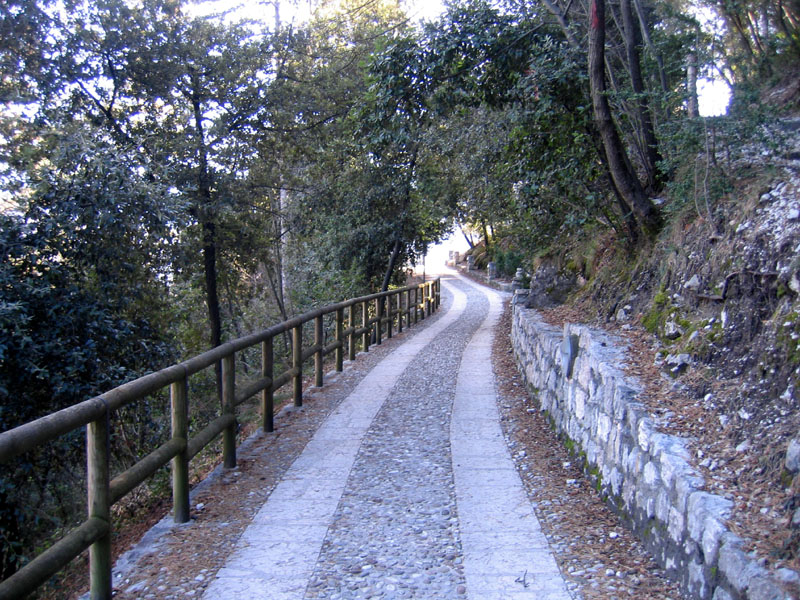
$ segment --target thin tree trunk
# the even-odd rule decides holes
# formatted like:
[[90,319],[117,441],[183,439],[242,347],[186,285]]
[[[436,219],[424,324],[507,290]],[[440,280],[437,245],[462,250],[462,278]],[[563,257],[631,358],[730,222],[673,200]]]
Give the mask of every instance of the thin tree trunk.
[[659,190],[662,184],[657,165],[661,160],[641,71],[640,51],[641,41],[638,28],[635,23],[631,6],[631,0],[621,0],[620,6],[622,17],[627,58],[632,87],[636,96],[634,104],[641,139],[644,144],[645,170],[647,174],[648,188],[653,191]]
[[470,234],[469,236],[460,224],[459,228],[468,244],[470,248],[474,248],[474,243]]
[[388,265],[381,288],[381,291],[387,291],[391,280],[391,276],[396,266],[402,244],[399,236],[395,241],[393,246]]
[[565,14],[561,10],[552,0],[543,0],[545,5],[558,22],[569,44],[573,48],[579,48],[579,45],[571,31]]
[[589,38],[589,75],[595,122],[600,134],[611,174],[616,188],[634,213],[638,225],[645,234],[654,235],[661,226],[661,219],[657,209],[647,197],[633,169],[614,122],[606,95],[605,72],[605,0],[593,0],[592,5]]
[[631,208],[620,193],[613,179],[599,134],[595,128],[587,127],[587,132],[593,141],[595,149],[602,164],[608,184],[617,202],[620,212],[621,217],[625,225],[629,242],[629,246],[634,247],[638,241],[639,229]]
[[[222,338],[221,312],[219,302],[217,268],[217,253],[216,212],[212,200],[212,186],[208,163],[207,151],[199,91],[199,83],[193,73],[191,101],[193,108],[197,141],[197,151],[198,165],[197,178],[199,211],[202,233],[202,250],[207,306],[210,330],[210,343],[212,348],[220,345]],[[222,380],[221,367],[219,363],[215,366],[218,396],[222,402]]]
[[690,52],[687,56],[687,109],[689,118],[695,118],[699,117],[699,106],[697,88],[697,56],[694,52]]
[[800,55],[800,44],[789,28],[786,22],[786,19],[792,20],[788,10],[784,5],[782,1],[779,1],[777,11],[777,20],[787,39],[789,39],[794,47],[797,54]]
[[[273,222],[275,245],[276,273],[278,284],[277,289],[280,297],[279,302],[285,320],[287,319],[286,296],[287,277],[285,272],[286,266],[284,258],[285,254],[284,249],[285,242],[283,227],[283,215],[287,204],[284,189],[280,189],[278,193],[277,202],[278,202],[277,211],[273,211]],[[286,234],[288,237],[288,230]]]
[[646,45],[656,61],[658,68],[660,85],[663,93],[668,93],[668,87],[662,54],[657,51],[650,35],[647,20],[640,0],[633,0],[640,26],[641,33]]

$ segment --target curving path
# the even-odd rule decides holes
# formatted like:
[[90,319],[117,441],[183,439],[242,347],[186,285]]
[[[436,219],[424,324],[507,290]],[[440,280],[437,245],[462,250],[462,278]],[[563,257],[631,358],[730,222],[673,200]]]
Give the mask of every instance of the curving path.
[[451,273],[443,276],[442,314],[378,363],[326,419],[265,502],[204,594],[206,600],[256,599],[291,600],[318,598],[400,598],[496,600],[517,599],[557,600],[570,598],[510,457],[500,430],[491,362],[492,331],[501,311],[501,295]]

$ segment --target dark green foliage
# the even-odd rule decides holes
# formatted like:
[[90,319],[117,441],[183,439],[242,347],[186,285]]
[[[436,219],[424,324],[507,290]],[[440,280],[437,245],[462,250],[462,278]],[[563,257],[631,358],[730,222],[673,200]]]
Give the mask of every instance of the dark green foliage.
[[[63,136],[47,167],[29,171],[35,188],[23,214],[0,214],[0,431],[8,429],[94,396],[148,371],[165,366],[176,355],[168,339],[165,252],[169,245],[169,229],[177,224],[171,217],[166,196],[138,175],[129,155],[111,152],[108,146],[85,135]],[[2,542],[3,570],[13,570],[31,549],[30,540],[45,537],[69,525],[85,504],[79,483],[82,479],[83,438],[78,430],[3,467],[0,485],[13,489],[0,503],[0,526],[8,531]],[[139,422],[144,440],[146,430],[158,427],[156,418],[140,415],[138,419],[127,418],[128,425]],[[135,455],[153,445],[127,439],[125,453]],[[20,555],[20,539],[26,541],[24,554]]]
[[494,261],[496,265],[499,276],[513,277],[518,267],[522,266],[523,257],[513,250],[503,251],[497,251]]

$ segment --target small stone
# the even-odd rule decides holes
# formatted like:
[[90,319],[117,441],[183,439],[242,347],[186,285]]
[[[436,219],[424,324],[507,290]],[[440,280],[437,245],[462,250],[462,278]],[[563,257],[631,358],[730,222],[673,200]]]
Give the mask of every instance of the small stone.
[[800,212],[797,208],[793,208],[788,211],[787,216],[788,220],[796,220],[800,219]]
[[700,288],[701,284],[699,277],[695,274],[684,284],[684,288],[688,289],[692,291],[696,291]]
[[791,473],[796,473],[800,472],[800,439],[794,437],[789,443],[786,451],[785,464],[786,469]]
[[790,569],[784,567],[784,568],[777,569],[775,573],[778,579],[786,583],[800,584],[800,575],[794,571]]
[[750,440],[744,440],[744,441],[737,445],[735,449],[736,451],[740,453],[745,452],[750,449],[751,445]]
[[691,363],[691,358],[689,354],[684,353],[676,355],[670,354],[665,358],[665,362],[670,369],[670,372],[674,375],[678,375],[685,371]]
[[791,522],[791,528],[794,529],[800,529],[800,508],[797,508],[793,514]]
[[465,585],[458,585],[456,589],[457,594],[461,595],[465,595],[467,590]]
[[665,324],[665,332],[664,334],[667,339],[673,340],[677,339],[683,335],[683,331],[677,323],[673,321],[670,321]]

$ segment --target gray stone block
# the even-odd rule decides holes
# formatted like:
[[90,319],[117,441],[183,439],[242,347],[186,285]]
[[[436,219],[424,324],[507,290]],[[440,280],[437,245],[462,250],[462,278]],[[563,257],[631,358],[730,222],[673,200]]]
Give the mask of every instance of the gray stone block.
[[702,565],[696,562],[690,562],[688,565],[688,588],[691,594],[699,598],[703,598],[707,597],[707,586]]
[[712,598],[712,600],[733,600],[733,597],[724,589],[720,587],[716,587],[714,591]]
[[622,491],[622,485],[623,479],[622,475],[616,467],[612,468],[610,473],[608,479],[611,489],[612,494],[615,496],[620,496]]
[[662,452],[659,456],[659,465],[661,469],[662,478],[667,489],[674,490],[677,480],[685,476],[688,466],[685,461],[671,454]]
[[669,510],[668,525],[668,530],[670,537],[675,543],[680,544],[683,540],[685,528],[685,519],[683,513],[674,507],[671,506]]
[[644,465],[641,482],[650,488],[659,488],[662,483],[660,472],[657,465],[653,461],[649,461]]
[[605,414],[600,414],[597,418],[596,435],[599,441],[608,442],[611,429],[611,419]]
[[751,579],[761,574],[761,569],[742,552],[738,545],[730,544],[723,544],[719,551],[719,559],[718,563],[720,575],[724,577],[734,592],[740,595],[744,594],[749,584]]
[[706,521],[709,516],[713,517],[719,521],[723,521],[729,517],[730,511],[733,506],[732,502],[720,496],[703,491],[696,491],[689,495],[687,506],[687,520],[689,536],[696,541],[701,541],[702,539]]
[[764,576],[757,576],[750,580],[747,590],[747,596],[748,600],[783,600],[789,597],[771,580]]
[[644,452],[648,452],[651,444],[650,440],[654,432],[652,420],[648,417],[644,417],[638,421],[637,425],[636,434],[637,444]]
[[684,476],[675,478],[675,489],[674,502],[677,508],[682,512],[686,511],[689,496],[703,486],[704,481],[701,477],[694,475],[688,475],[684,474]]
[[722,538],[727,530],[722,522],[716,518],[710,516],[705,519],[703,527],[703,532],[701,542],[701,546],[704,556],[704,560],[705,564],[712,566],[717,564],[719,549]]
[[800,439],[796,438],[793,438],[788,445],[785,458],[785,467],[789,472],[794,474],[800,472]]

